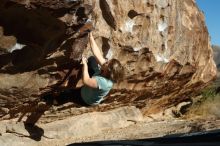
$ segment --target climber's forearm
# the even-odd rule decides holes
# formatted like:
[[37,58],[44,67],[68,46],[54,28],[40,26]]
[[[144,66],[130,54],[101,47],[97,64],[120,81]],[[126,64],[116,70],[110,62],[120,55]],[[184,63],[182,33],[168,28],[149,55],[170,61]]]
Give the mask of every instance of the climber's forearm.
[[88,68],[87,64],[84,64],[83,67],[83,74],[82,78],[84,85],[85,83],[90,77],[89,78]]
[[89,39],[90,37],[90,43],[92,51],[97,60],[100,65],[103,65],[106,61],[101,52],[94,39],[91,33]]
[[84,64],[83,67],[83,77],[82,78],[83,84],[88,86],[92,88],[97,88],[97,83],[95,79],[91,78],[90,77],[88,72],[88,68],[87,64]]

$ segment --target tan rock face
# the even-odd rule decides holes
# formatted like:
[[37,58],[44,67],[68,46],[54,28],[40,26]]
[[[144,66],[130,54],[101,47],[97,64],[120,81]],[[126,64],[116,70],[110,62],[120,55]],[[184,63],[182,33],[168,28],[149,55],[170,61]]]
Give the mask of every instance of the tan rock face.
[[[142,109],[143,113],[147,114],[157,112],[169,106],[175,105],[182,101],[187,101],[214,78],[216,74],[216,67],[213,61],[209,38],[203,15],[198,9],[194,0],[185,0],[181,1],[171,0],[128,0],[124,1],[98,0],[73,1],[63,0],[54,1],[50,0],[14,0],[12,1],[0,0],[0,94],[0,115],[1,119],[6,119],[18,117],[22,118],[27,113],[33,113],[27,119],[37,121],[30,117],[41,117],[45,110],[51,109],[50,107],[42,108],[38,103],[41,95],[47,92],[58,90],[65,84],[69,87],[75,87],[80,77],[80,61],[82,53],[89,54],[87,44],[88,42],[85,23],[87,19],[91,19],[95,29],[93,33],[98,44],[106,58],[110,59],[113,58],[119,59],[126,69],[126,78],[123,82],[116,84],[104,103],[97,107],[83,108],[74,103],[56,107],[57,115],[52,118],[53,112],[47,111],[42,121],[51,121],[68,116],[81,114],[86,112],[101,111],[105,111],[110,109],[128,105],[133,105]],[[67,112],[70,108],[74,109]]]

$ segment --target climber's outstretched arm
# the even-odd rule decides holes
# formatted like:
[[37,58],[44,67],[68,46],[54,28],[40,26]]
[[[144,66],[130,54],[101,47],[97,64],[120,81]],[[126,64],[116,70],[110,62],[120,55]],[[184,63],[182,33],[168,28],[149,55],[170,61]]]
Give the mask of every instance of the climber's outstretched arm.
[[96,43],[92,34],[93,33],[89,33],[90,45],[91,45],[92,51],[96,59],[101,66],[106,62],[106,60],[103,56],[99,48]]
[[88,86],[92,88],[98,88],[97,82],[96,79],[92,78],[90,78],[88,71],[87,59],[84,57],[82,57],[83,69],[83,74],[82,78],[83,84]]

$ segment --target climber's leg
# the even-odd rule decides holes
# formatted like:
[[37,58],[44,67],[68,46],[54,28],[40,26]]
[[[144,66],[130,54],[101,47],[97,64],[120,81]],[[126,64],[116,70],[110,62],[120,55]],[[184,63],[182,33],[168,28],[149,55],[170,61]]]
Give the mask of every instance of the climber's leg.
[[88,58],[88,70],[90,77],[98,75],[100,75],[101,72],[97,62],[94,56],[92,56]]

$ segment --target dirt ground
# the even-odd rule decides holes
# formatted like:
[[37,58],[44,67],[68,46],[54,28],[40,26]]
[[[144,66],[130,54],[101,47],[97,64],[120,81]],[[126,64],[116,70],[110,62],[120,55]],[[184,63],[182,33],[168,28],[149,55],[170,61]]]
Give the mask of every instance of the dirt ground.
[[127,140],[144,139],[149,138],[162,137],[167,135],[184,133],[188,133],[195,132],[212,130],[218,128],[219,130],[220,126],[220,120],[200,121],[196,121],[192,120],[188,121],[184,120],[172,120],[170,121],[164,121],[146,122],[148,121],[138,122],[133,124],[125,128],[121,128],[113,130],[106,130],[102,131],[102,133],[92,136],[83,137],[79,138],[70,137],[70,138],[59,140],[50,140],[46,142],[39,143],[40,146],[51,144],[54,145],[61,146],[74,143],[88,142],[91,141],[113,140]]
[[[36,126],[35,129],[29,129],[28,126],[22,123],[10,122],[6,122],[0,125],[1,128],[0,145],[9,146],[13,145],[20,146],[30,146],[28,145],[37,146],[62,146],[75,143],[108,140],[128,140],[143,139],[150,138],[161,137],[174,134],[185,134],[195,132],[207,131],[216,129],[220,129],[220,119],[211,116],[205,119],[198,115],[190,116],[190,118],[186,116],[179,118],[171,118],[166,115],[162,116],[161,114],[156,115],[147,117],[143,117],[139,110],[134,107],[125,107],[113,110],[108,112],[100,113],[85,114],[77,117],[71,117],[64,120],[57,121],[50,123]],[[5,131],[3,130],[5,127]]]

